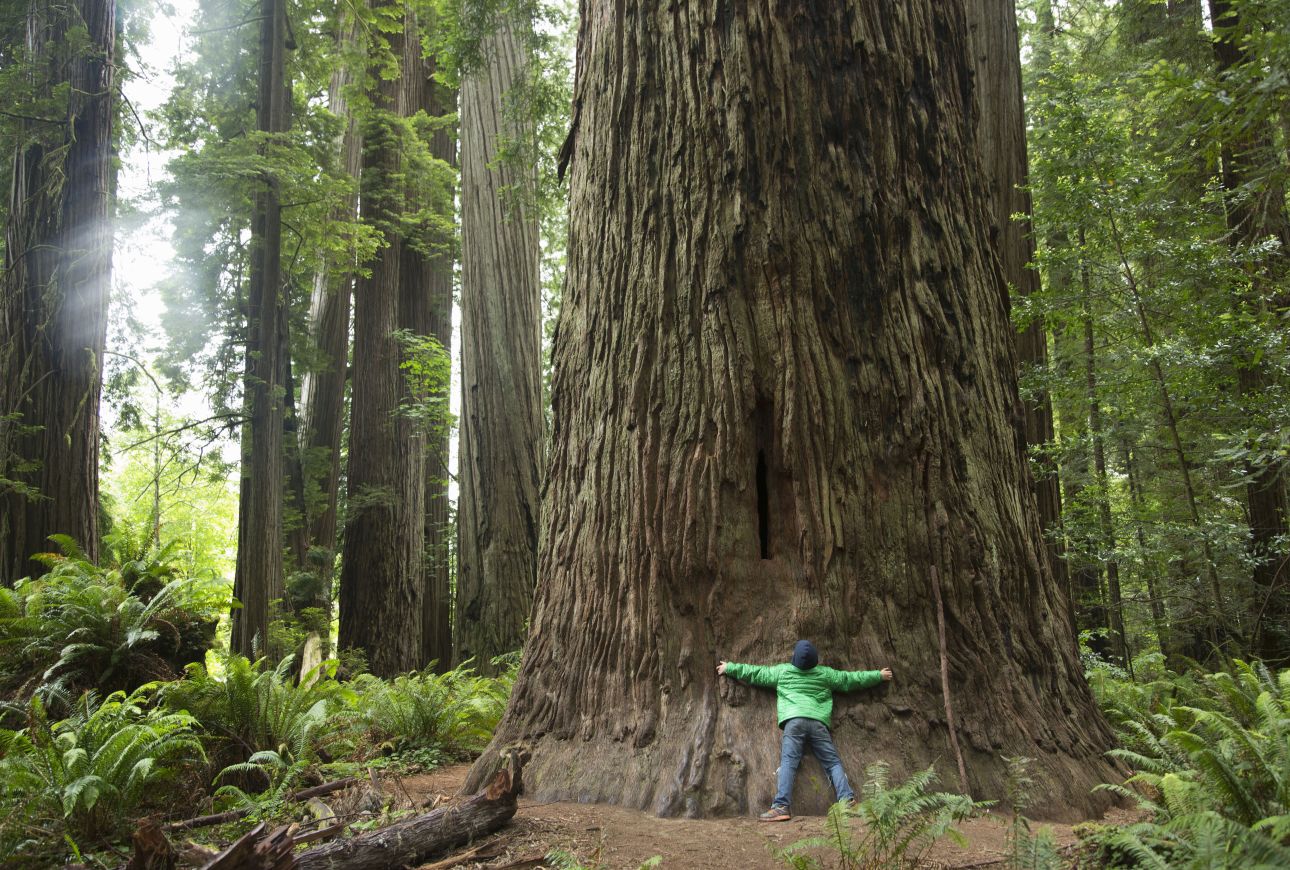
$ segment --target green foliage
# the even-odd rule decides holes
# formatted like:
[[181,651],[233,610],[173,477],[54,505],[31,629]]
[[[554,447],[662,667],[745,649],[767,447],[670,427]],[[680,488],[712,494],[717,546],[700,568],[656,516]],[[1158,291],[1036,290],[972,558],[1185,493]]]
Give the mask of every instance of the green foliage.
[[[151,553],[124,566],[122,570],[100,568],[89,561],[72,540],[63,536],[54,536],[63,553],[38,556],[49,572],[36,580],[27,579],[0,594],[0,679],[6,687],[25,693],[34,690],[55,706],[89,688],[101,691],[132,690],[152,680],[173,678],[185,662],[203,656],[214,637],[215,614],[198,585],[184,579],[167,579],[174,574],[165,551]],[[132,579],[132,588],[127,592],[125,576]]]
[[1007,788],[1007,802],[1013,817],[1009,825],[1007,866],[1013,870],[1056,870],[1061,867],[1062,863],[1050,830],[1044,827],[1038,833],[1032,832],[1030,820],[1023,813],[1028,805],[1035,782],[1028,769],[1032,759],[1021,757],[1003,757],[1008,769]]
[[[940,837],[947,836],[961,843],[964,838],[953,825],[990,806],[990,802],[977,802],[967,796],[941,792],[929,793],[928,789],[937,779],[933,768],[917,773],[895,787],[889,785],[889,764],[879,761],[866,767],[866,778],[858,804],[840,801],[831,807],[825,822],[824,835],[797,841],[775,852],[776,859],[797,870],[816,870],[825,866],[810,850],[826,849],[839,867],[849,870],[863,868],[900,868],[914,865],[920,856]],[[857,833],[852,824],[855,818],[864,824]]]
[[221,778],[243,776],[232,786],[281,789],[285,781],[295,779],[306,766],[317,763],[325,754],[341,755],[351,746],[343,728],[334,727],[333,717],[354,697],[350,689],[334,679],[335,662],[328,662],[303,677],[298,685],[292,678],[292,657],[285,658],[274,669],[266,669],[264,659],[253,663],[238,655],[221,657],[222,674],[213,672],[200,662],[189,665],[184,679],[161,687],[158,698],[163,707],[192,715],[208,738],[212,761],[222,769]]
[[1093,840],[1103,858],[1127,856],[1144,867],[1236,867],[1290,866],[1290,669],[1275,674],[1262,665],[1236,661],[1230,672],[1158,679],[1147,686],[1103,678],[1097,692],[1106,712],[1119,731],[1123,746],[1110,754],[1136,771],[1124,784],[1102,787],[1132,800],[1151,814],[1151,820],[1125,828],[1100,831]]
[[19,731],[0,731],[0,779],[6,784],[0,800],[0,852],[16,857],[40,855],[63,836],[70,843],[94,844],[119,833],[148,806],[158,806],[172,794],[166,789],[175,784],[178,773],[205,757],[190,716],[145,708],[146,698],[141,691],[128,696],[118,691],[100,702],[92,692],[79,698],[69,718],[52,723],[40,698],[32,698],[25,710],[27,725]]
[[435,674],[431,668],[385,681],[364,674],[351,684],[357,696],[355,706],[359,722],[371,744],[396,752],[420,748],[433,748],[458,757],[466,757],[482,749],[491,737],[505,707],[514,678],[513,671],[496,678],[478,676],[464,664],[443,674]]

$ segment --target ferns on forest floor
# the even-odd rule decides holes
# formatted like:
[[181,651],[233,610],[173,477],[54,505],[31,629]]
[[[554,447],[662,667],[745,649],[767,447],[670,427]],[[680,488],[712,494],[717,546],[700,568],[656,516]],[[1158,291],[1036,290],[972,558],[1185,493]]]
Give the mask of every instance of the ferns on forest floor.
[[[953,825],[989,807],[992,803],[973,801],[969,796],[927,790],[937,779],[932,767],[911,776],[904,782],[892,788],[889,783],[889,764],[879,761],[866,767],[866,779],[858,802],[839,801],[831,807],[825,821],[823,835],[799,840],[774,853],[776,858],[796,870],[816,870],[825,866],[812,852],[825,849],[838,867],[848,870],[863,868],[896,868],[909,866],[940,837],[948,836],[961,844],[965,841]],[[857,818],[864,825],[857,830],[851,823]]]
[[121,832],[128,820],[139,815],[146,804],[156,805],[168,795],[160,786],[170,783],[179,771],[204,759],[204,753],[190,715],[146,708],[147,698],[142,690],[128,696],[118,691],[100,702],[92,692],[81,696],[67,719],[51,723],[42,700],[33,697],[26,708],[27,726],[19,731],[0,731],[0,780],[6,785],[0,804],[0,852],[10,856],[31,855],[62,839],[74,847],[77,841],[96,843]]
[[1168,678],[1145,684],[1102,678],[1094,681],[1100,702],[1120,733],[1122,747],[1109,753],[1135,771],[1123,785],[1111,784],[1102,787],[1129,799],[1151,814],[1151,820],[1122,828],[1101,828],[1088,840],[1104,862],[1156,867],[1290,867],[1290,694],[1290,669],[1275,674],[1262,665],[1235,661],[1230,672]]

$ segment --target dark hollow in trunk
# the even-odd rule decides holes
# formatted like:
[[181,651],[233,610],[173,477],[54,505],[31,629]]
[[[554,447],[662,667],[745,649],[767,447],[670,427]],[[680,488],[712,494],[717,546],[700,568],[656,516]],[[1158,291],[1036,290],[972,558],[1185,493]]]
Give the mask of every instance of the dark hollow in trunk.
[[[826,664],[843,668],[893,666],[897,681],[879,690],[839,697],[833,722],[844,763],[858,780],[866,763],[885,758],[898,777],[937,761],[943,781],[982,797],[1003,796],[1006,755],[1029,755],[1042,785],[1036,815],[1085,818],[1107,802],[1089,789],[1115,775],[1102,754],[1113,741],[1081,675],[1065,596],[1050,573],[1018,433],[1021,413],[1001,269],[989,249],[985,198],[971,115],[974,98],[962,3],[920,0],[892,7],[852,0],[783,10],[724,3],[698,7],[583,5],[576,85],[568,272],[553,378],[553,431],[533,625],[511,703],[479,773],[498,749],[521,741],[534,752],[528,778],[535,797],[618,803],[669,815],[750,814],[770,801],[779,751],[773,694],[716,677],[717,660],[782,662],[796,637],[813,638]],[[800,777],[794,811],[822,811],[832,797],[817,773]],[[770,559],[761,558],[756,451],[765,451]],[[940,576],[951,699],[943,697],[932,568]],[[959,784],[945,719],[952,699],[968,781]]]

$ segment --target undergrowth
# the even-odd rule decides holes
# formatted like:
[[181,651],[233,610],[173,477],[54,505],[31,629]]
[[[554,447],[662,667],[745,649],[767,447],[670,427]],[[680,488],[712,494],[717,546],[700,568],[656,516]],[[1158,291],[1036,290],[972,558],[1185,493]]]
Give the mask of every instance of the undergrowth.
[[1095,669],[1089,679],[1106,714],[1117,729],[1122,746],[1110,753],[1134,771],[1123,784],[1109,784],[1102,787],[1133,802],[1148,814],[1148,820],[1124,827],[1098,827],[1088,835],[1088,849],[1103,865],[1157,868],[1215,868],[1290,867],[1290,669],[1275,673],[1260,664],[1236,660],[1225,672],[1180,676],[1162,672],[1147,682],[1134,682],[1112,667]]
[[[894,787],[889,782],[889,764],[879,761],[866,767],[866,777],[859,802],[839,801],[829,809],[822,835],[799,840],[774,853],[776,858],[796,870],[820,870],[826,866],[852,870],[875,868],[901,868],[914,865],[922,854],[940,837],[947,836],[962,844],[963,839],[955,824],[989,807],[991,802],[978,802],[965,795],[928,791],[937,778],[933,767],[920,771]],[[815,853],[823,852],[829,856],[827,864]],[[852,823],[857,820],[863,823],[859,827]]]

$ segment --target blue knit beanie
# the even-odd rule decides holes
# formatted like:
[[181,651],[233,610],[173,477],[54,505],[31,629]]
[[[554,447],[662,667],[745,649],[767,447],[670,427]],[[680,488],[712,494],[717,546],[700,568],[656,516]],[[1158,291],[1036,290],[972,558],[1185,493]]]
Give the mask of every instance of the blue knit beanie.
[[792,660],[792,664],[796,667],[802,670],[808,670],[814,667],[818,662],[818,656],[817,651],[813,644],[807,640],[798,640],[795,645]]

